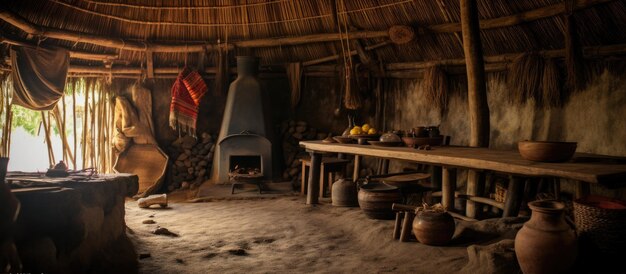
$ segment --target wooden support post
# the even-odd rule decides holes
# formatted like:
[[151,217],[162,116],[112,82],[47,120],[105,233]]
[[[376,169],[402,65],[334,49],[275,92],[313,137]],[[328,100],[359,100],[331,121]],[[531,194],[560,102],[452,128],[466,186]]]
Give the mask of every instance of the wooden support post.
[[437,190],[441,189],[442,185],[442,167],[440,166],[431,166],[430,170],[431,178],[431,186],[432,188]]
[[146,50],[147,72],[147,78],[154,78],[154,73],[153,56],[153,52],[149,50],[147,52]]
[[577,181],[576,184],[575,197],[576,199],[584,197],[590,194],[590,186],[588,183],[580,181]]
[[353,177],[353,182],[357,182],[359,178],[360,168],[361,156],[359,155],[355,155],[354,160],[354,165],[353,174],[352,179]]
[[477,5],[476,0],[461,0],[461,15],[464,51],[466,63],[466,69],[468,85],[468,96],[470,124],[470,146],[475,147],[488,147],[490,130],[489,119],[489,107],[487,101],[485,72],[482,47],[480,36]]
[[319,198],[323,198],[326,191],[326,187],[328,180],[327,171],[325,170],[326,166],[325,164],[321,164],[320,171],[320,175],[319,194]]
[[505,205],[503,211],[503,217],[514,217],[518,215],[523,196],[524,184],[525,180],[526,179],[514,176],[511,176],[509,182],[506,196],[505,201]]
[[[473,170],[468,170],[468,175],[467,181],[466,194],[473,196],[480,196],[483,194],[485,185],[485,176],[484,172]],[[471,218],[479,218],[479,215],[482,210],[482,205],[470,200],[466,200],[466,215]]]
[[389,173],[389,159],[382,159],[382,161],[381,174],[385,174]]
[[444,167],[442,169],[442,205],[450,211],[454,210],[455,195],[456,185],[456,169],[452,168]]
[[311,165],[309,171],[308,186],[307,201],[307,205],[318,204],[319,188],[320,180],[320,172],[321,166],[322,154],[315,152],[310,152],[311,160]]
[[[476,0],[461,0],[461,22],[463,41],[463,45],[466,63],[466,69],[468,85],[468,95],[470,131],[470,146],[475,147],[489,147],[489,108],[487,102],[485,72],[482,48],[480,37],[477,2]],[[467,190],[467,195],[476,195],[481,193],[481,180],[480,175],[477,171],[471,170],[468,173]],[[467,201],[466,214],[468,217],[475,218],[479,210],[477,205],[471,201]]]

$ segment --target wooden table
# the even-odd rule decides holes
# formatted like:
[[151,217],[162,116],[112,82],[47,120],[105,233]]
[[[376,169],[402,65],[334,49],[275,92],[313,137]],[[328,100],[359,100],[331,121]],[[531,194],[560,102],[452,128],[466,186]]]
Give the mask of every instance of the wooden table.
[[[353,154],[359,156],[368,156],[407,161],[434,165],[443,167],[442,178],[442,203],[446,206],[453,205],[455,182],[452,171],[457,167],[466,169],[495,171],[525,177],[549,177],[570,179],[577,181],[577,196],[588,194],[590,184],[599,184],[610,188],[614,188],[626,186],[626,158],[582,153],[576,153],[571,161],[563,163],[547,163],[535,162],[522,159],[517,150],[497,150],[493,149],[450,146],[435,147],[431,150],[420,150],[404,147],[383,147],[367,145],[328,143],[320,141],[301,141],[300,145],[310,152],[312,161],[311,170],[309,177],[309,189],[318,187],[319,181],[319,166],[322,152],[327,152]],[[515,196],[523,190],[523,180],[515,177],[509,183],[509,189],[504,207],[504,216],[516,215],[521,200]],[[311,197],[307,195],[307,204],[317,203],[317,197]]]

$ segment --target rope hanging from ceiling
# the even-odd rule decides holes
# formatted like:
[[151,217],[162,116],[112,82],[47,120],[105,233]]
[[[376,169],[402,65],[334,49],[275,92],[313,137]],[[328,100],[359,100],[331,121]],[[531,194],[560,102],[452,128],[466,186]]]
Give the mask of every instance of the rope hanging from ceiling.
[[[335,16],[332,14],[326,14],[304,17],[273,21],[258,22],[240,23],[207,23],[185,22],[166,22],[144,21],[103,13],[80,7],[71,4],[60,0],[49,0],[50,2],[64,6],[89,14],[130,23],[149,25],[168,26],[180,26],[203,27],[218,27],[241,26],[245,26],[266,25],[311,20]],[[404,1],[352,10],[339,12],[338,13],[342,15],[353,13],[360,12],[389,7],[402,4],[410,3],[415,0],[404,0]],[[235,6],[229,6],[227,7],[242,8],[244,9],[248,7],[247,5],[239,5]],[[267,2],[270,3],[279,3],[284,1],[276,1],[274,2]],[[190,10],[194,8],[186,8]]]

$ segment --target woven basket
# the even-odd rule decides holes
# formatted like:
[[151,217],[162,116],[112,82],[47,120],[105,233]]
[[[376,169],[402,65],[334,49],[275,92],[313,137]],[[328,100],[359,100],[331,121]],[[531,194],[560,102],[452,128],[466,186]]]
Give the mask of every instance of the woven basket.
[[588,196],[574,201],[574,215],[577,233],[581,242],[586,242],[590,247],[607,254],[617,254],[626,250],[626,234],[623,232],[626,231],[626,202],[621,201],[599,196]]
[[495,192],[494,199],[498,202],[504,203],[506,195],[507,194],[507,190],[503,184],[497,183],[495,187]]

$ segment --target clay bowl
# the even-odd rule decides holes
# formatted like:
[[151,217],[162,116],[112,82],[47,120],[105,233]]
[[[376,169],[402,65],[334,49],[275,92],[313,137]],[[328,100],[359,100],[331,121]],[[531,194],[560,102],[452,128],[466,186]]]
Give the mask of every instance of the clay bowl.
[[402,140],[407,147],[418,147],[424,145],[438,146],[439,144],[440,146],[443,141],[443,136],[439,136],[441,137],[402,137]]
[[333,139],[339,143],[346,144],[353,143],[354,140],[350,137],[344,136],[334,136]]
[[576,142],[559,142],[537,141],[520,141],[518,144],[518,149],[522,158],[527,160],[541,162],[563,162],[568,161],[572,157],[576,150],[577,144]]

